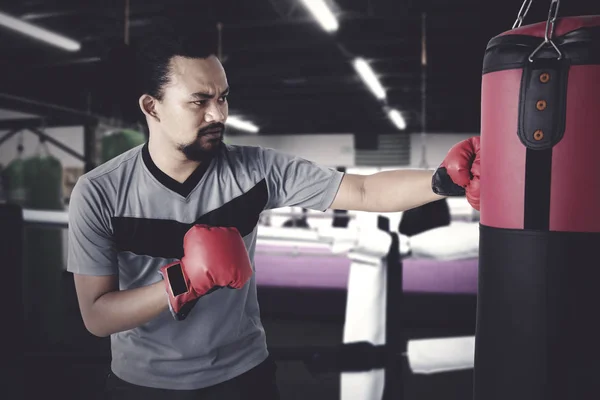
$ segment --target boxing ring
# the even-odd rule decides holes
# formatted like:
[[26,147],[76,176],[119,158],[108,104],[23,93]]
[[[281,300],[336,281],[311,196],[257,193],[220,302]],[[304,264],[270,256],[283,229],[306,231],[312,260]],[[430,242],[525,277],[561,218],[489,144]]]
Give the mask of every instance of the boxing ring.
[[[254,258],[257,270],[256,280],[260,290],[259,295],[262,300],[261,309],[264,315],[285,318],[302,318],[312,320],[343,321],[348,295],[348,282],[353,261],[348,257],[348,249],[344,248],[350,231],[343,228],[332,228],[316,232],[299,229],[259,227],[259,237]],[[402,290],[405,307],[398,307],[396,313],[406,326],[415,329],[425,329],[452,334],[473,334],[475,330],[475,313],[477,289],[477,276],[478,258],[471,254],[464,257],[428,257],[411,254],[410,239],[400,234],[401,247],[402,281],[395,290]],[[272,237],[294,234],[303,239],[295,244],[283,242],[278,244]],[[432,232],[419,235],[431,246],[440,246]],[[453,229],[448,227],[447,234],[452,234]],[[365,222],[374,227],[375,222]]]
[[[340,374],[341,400],[368,399],[403,399],[402,367],[406,362],[412,374],[430,374],[472,368],[474,355],[474,336],[461,335],[409,339],[407,329],[419,321],[406,319],[406,315],[422,316],[424,312],[417,301],[414,305],[405,302],[411,295],[424,296],[469,296],[474,305],[477,285],[477,259],[463,259],[442,261],[430,259],[411,259],[410,241],[401,235],[380,229],[371,218],[359,224],[357,230],[338,228],[316,231],[259,227],[255,257],[256,277],[262,313],[298,318],[317,319],[337,318],[343,320],[343,341],[336,346],[323,347],[317,346],[270,349],[276,359],[302,361],[312,373],[334,372]],[[1,205],[2,215],[11,218],[12,224],[3,224],[3,235],[21,231],[28,226],[68,229],[68,216],[66,212],[30,210]],[[469,307],[466,313],[474,321],[474,308]],[[11,264],[20,265],[19,255],[14,255]],[[441,326],[453,317],[446,314]],[[436,303],[441,306],[444,299]]]
[[[300,241],[292,246],[285,237],[280,245],[275,242],[281,230],[262,228],[255,254],[256,276],[262,313],[287,318],[293,315],[299,318],[330,320],[343,315],[343,342],[339,346],[327,348],[271,349],[276,358],[285,360],[298,359],[304,360],[309,369],[317,373],[327,371],[341,372],[340,379],[341,399],[403,399],[403,365],[407,364],[410,374],[432,374],[473,368],[474,348],[474,337],[461,335],[448,329],[448,325],[457,325],[449,301],[453,296],[471,300],[471,307],[460,304],[459,308],[465,317],[464,325],[474,322],[477,287],[477,258],[456,258],[441,260],[412,257],[410,238],[377,228],[370,218],[365,218],[355,232],[333,228],[318,232],[297,230]],[[425,327],[431,332],[446,333],[443,337],[410,338],[412,330]],[[431,316],[422,306],[428,303]],[[473,326],[464,330],[474,334]],[[288,229],[284,235],[289,237],[293,234]]]

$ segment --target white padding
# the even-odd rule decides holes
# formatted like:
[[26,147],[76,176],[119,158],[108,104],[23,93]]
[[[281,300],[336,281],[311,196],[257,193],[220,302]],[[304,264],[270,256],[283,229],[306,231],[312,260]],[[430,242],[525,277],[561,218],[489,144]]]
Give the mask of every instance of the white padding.
[[305,229],[283,228],[260,226],[257,231],[257,239],[262,240],[285,241],[289,241],[301,243],[306,242],[319,243],[319,238],[317,232],[313,230]]
[[[377,229],[360,231],[356,246],[348,254],[352,262],[349,276],[347,304],[343,338],[344,343],[350,343],[364,341],[377,345],[385,344],[386,277],[385,258],[389,251],[391,244],[391,238],[389,234]],[[364,372],[341,373],[341,400],[361,400],[380,399],[383,393],[384,381],[383,369]]]
[[322,227],[318,229],[319,238],[322,242],[330,244],[332,253],[339,254],[348,252],[355,246],[359,234],[358,229],[354,228]]
[[474,258],[478,257],[479,253],[479,224],[475,223],[455,222],[450,225],[429,230],[410,237],[410,247],[412,251],[412,256],[416,258],[429,258],[443,260],[448,260]]
[[412,252],[411,246],[410,237],[406,236],[407,235],[399,234],[397,232],[399,239],[399,245],[400,255],[404,256]]
[[[319,228],[318,233],[319,237],[323,243],[330,243],[332,253],[338,254],[343,253],[347,253],[354,249],[359,241],[361,236],[361,231],[365,228],[357,228],[359,227],[349,228],[326,227],[324,228]],[[410,237],[398,233],[399,238],[400,254],[402,255],[406,255],[410,253]],[[370,231],[375,229],[369,229]]]
[[23,217],[24,221],[34,223],[40,223],[57,224],[68,225],[68,213],[64,211],[49,211],[39,210],[23,209]]
[[351,258],[353,254],[359,257],[369,256],[377,259],[376,263],[379,265],[379,261],[382,257],[386,257],[390,248],[392,240],[390,234],[375,228],[373,229],[362,229],[358,231],[356,245],[350,253]]
[[444,338],[412,340],[408,342],[407,353],[409,365],[413,373],[418,374],[430,374],[475,368],[474,367],[475,341],[475,337],[457,337],[455,338]]

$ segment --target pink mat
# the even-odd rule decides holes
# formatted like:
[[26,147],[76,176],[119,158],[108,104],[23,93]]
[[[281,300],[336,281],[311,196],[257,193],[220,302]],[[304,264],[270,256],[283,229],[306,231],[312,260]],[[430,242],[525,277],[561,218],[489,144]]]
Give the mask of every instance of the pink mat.
[[[294,254],[294,249],[276,246],[263,246],[257,245],[255,257],[256,275],[257,285],[271,287],[319,288],[326,289],[347,289],[350,261],[344,254],[332,255],[328,250],[315,248],[302,250],[317,254]],[[478,259],[447,260],[417,259],[409,257],[403,260],[403,292],[433,293],[472,294],[477,294]],[[278,254],[283,252],[288,254]]]

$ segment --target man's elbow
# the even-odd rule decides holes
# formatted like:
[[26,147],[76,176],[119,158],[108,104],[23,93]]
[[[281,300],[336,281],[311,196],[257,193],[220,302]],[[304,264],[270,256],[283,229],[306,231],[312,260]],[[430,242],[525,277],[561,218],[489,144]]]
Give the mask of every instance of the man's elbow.
[[85,327],[88,332],[97,337],[103,338],[107,337],[111,334],[102,324],[90,317],[86,317],[88,318],[83,318],[83,322]]
[[111,333],[105,330],[99,329],[93,329],[87,328],[88,332],[89,332],[93,335],[100,338],[105,338],[110,336],[111,334]]
[[86,310],[82,310],[81,316],[82,316],[83,323],[87,331],[93,335],[102,338],[110,336],[112,332],[109,331],[101,316],[97,311],[93,309],[93,305]]

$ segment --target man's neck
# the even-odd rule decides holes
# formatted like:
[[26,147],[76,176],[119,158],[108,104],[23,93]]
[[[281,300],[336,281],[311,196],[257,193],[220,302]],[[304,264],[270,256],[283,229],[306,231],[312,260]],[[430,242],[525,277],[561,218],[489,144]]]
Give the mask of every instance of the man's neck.
[[164,173],[179,183],[185,182],[190,175],[197,169],[201,162],[187,160],[184,155],[170,144],[160,142],[160,140],[154,139],[151,134],[148,143],[148,150],[154,164]]

